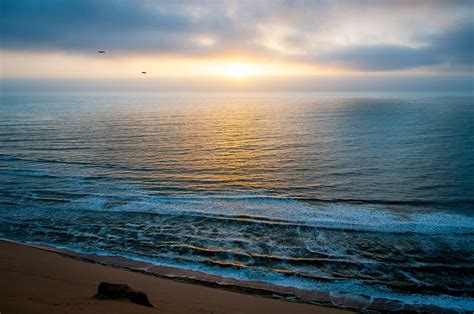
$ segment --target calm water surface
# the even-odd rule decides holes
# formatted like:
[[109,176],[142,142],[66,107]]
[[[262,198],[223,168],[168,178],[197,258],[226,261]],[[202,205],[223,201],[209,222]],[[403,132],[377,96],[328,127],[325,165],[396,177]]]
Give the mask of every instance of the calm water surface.
[[474,99],[473,95],[451,96],[422,94],[350,95],[293,94],[265,95],[218,95],[195,94],[178,95],[88,94],[34,94],[2,93],[0,101],[0,237],[26,242],[43,243],[83,252],[118,255],[245,280],[256,280],[313,290],[361,293],[367,295],[474,310]]

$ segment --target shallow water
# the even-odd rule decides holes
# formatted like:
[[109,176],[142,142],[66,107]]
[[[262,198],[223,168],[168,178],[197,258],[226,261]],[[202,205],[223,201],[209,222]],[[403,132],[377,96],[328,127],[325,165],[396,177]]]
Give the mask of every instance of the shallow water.
[[120,255],[235,278],[261,281],[313,290],[349,292],[457,308],[474,309],[474,114],[474,97],[467,95],[452,96],[425,94],[336,95],[306,94],[215,95],[203,94],[172,95],[94,94],[31,94],[3,93],[0,107],[0,237],[27,242],[43,243],[85,252]]

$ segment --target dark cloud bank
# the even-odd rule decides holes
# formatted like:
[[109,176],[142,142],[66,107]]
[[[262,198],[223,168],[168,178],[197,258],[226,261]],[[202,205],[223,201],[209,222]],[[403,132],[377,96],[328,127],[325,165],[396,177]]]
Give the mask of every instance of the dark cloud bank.
[[384,70],[393,70],[404,69],[423,66],[431,66],[445,64],[460,66],[472,66],[474,62],[474,23],[467,22],[443,33],[426,38],[427,44],[419,48],[415,48],[398,45],[381,45],[355,46],[339,50],[315,59],[331,63],[340,64],[347,67],[371,71]]

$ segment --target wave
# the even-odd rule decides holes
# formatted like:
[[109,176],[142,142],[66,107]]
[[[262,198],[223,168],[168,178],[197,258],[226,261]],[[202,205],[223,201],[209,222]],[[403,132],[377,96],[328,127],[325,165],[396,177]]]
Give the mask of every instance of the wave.
[[363,232],[400,233],[442,234],[474,234],[474,217],[458,214],[437,211],[435,212],[408,213],[379,208],[372,208],[365,206],[356,206],[352,204],[334,204],[318,207],[310,203],[294,199],[271,196],[240,194],[169,196],[153,196],[135,193],[117,198],[109,195],[98,195],[86,197],[72,202],[72,206],[77,205],[83,210],[129,212],[143,212],[151,214],[205,217],[263,224],[284,224],[298,226]]
[[[314,198],[303,199],[273,195],[268,192],[185,193],[162,195],[151,194],[149,189],[110,178],[101,179],[97,174],[71,171],[71,176],[57,171],[52,178],[50,172],[39,170],[30,177],[26,171],[12,172],[1,176],[29,176],[22,186],[0,192],[1,203],[4,210],[0,211],[0,237],[26,242],[37,242],[87,253],[119,256],[241,280],[266,282],[280,286],[334,293],[347,293],[358,290],[365,295],[422,304],[427,303],[445,307],[474,308],[472,299],[474,280],[468,273],[472,266],[472,245],[474,241],[474,217],[452,212],[398,209],[395,203],[373,202],[358,202],[346,199],[326,202]],[[42,189],[38,180],[44,180],[55,183],[54,188]],[[439,271],[449,275],[439,278]],[[96,179],[88,180],[90,174]],[[416,294],[419,289],[424,295]]]
[[472,199],[443,201],[417,200],[389,200],[367,199],[346,198],[340,199],[332,199],[310,198],[303,197],[301,198],[296,198],[306,201],[312,201],[320,203],[342,203],[357,204],[380,205],[389,205],[412,206],[421,206],[425,207],[430,206],[442,207],[444,205],[452,205],[469,206],[474,205],[474,200]]
[[[15,203],[14,199],[31,202],[40,201],[52,203],[63,203],[72,210],[93,211],[109,211],[137,213],[141,212],[149,214],[201,217],[223,220],[232,220],[249,223],[262,224],[276,224],[360,232],[401,233],[440,234],[474,234],[474,217],[461,214],[438,211],[408,212],[403,212],[381,207],[372,207],[358,204],[342,203],[329,203],[322,205],[295,199],[254,194],[235,194],[205,195],[153,196],[148,194],[144,191],[126,188],[120,188],[107,194],[100,193],[86,193],[82,191],[68,192],[49,191],[45,192],[38,191],[29,193],[9,191],[2,191],[3,204],[10,204]],[[123,192],[117,196],[117,191]]]

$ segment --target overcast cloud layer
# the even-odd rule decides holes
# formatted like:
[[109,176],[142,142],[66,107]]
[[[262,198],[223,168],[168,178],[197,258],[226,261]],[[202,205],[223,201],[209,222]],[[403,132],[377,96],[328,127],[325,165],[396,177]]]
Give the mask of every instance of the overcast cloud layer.
[[55,1],[39,0],[0,0],[0,48],[12,51],[63,51],[75,53],[90,53],[102,48],[116,55],[154,55],[167,54],[192,57],[201,56],[217,56],[228,53],[281,60],[330,65],[351,69],[371,71],[389,71],[425,67],[463,71],[472,71],[474,50],[473,1],[233,1],[184,1],[78,0]]

